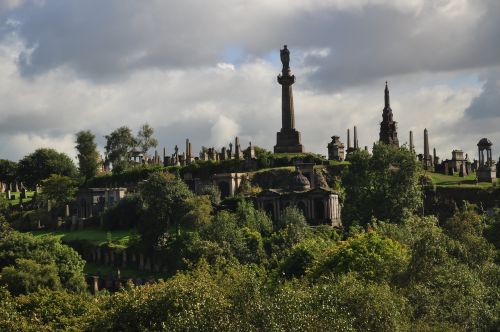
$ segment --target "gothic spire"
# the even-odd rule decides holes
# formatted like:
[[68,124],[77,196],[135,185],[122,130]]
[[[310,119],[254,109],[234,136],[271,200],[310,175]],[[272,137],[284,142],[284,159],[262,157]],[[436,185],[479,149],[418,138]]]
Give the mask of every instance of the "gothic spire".
[[385,89],[385,107],[390,107],[390,101],[389,92],[388,83],[386,80],[385,84],[386,82]]
[[385,106],[383,110],[382,118],[382,122],[380,124],[380,141],[391,145],[399,146],[399,142],[397,136],[397,124],[393,119],[393,115],[392,110],[390,106],[390,101],[388,83],[386,80],[384,99],[385,99]]

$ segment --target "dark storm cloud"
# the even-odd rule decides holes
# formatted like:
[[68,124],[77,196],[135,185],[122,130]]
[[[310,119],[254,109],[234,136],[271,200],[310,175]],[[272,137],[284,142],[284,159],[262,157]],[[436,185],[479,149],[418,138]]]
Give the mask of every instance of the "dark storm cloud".
[[[500,15],[500,0],[480,0],[468,2],[452,1],[424,1],[420,9],[402,9],[391,3],[367,4],[355,8],[321,5],[300,5],[283,2],[283,9],[278,6],[270,6],[265,11],[261,3],[250,4],[240,1],[228,3],[220,1],[204,2],[186,0],[176,3],[153,1],[147,3],[129,0],[50,0],[41,3],[28,1],[3,16],[21,21],[15,29],[31,52],[24,52],[19,58],[19,67],[24,76],[33,76],[64,65],[73,69],[82,77],[98,81],[118,79],[134,71],[149,67],[165,69],[195,67],[215,63],[223,58],[224,49],[229,45],[241,45],[250,56],[263,56],[276,49],[283,43],[291,44],[292,49],[305,51],[316,48],[327,48],[331,51],[327,57],[306,57],[304,65],[316,66],[318,70],[309,78],[314,85],[326,88],[355,85],[376,78],[423,71],[444,71],[487,66],[500,64],[500,45],[497,41],[500,29],[497,23]],[[458,2],[468,4],[465,10],[449,13]]]
[[[426,2],[420,13],[405,12],[389,6],[366,5],[361,12],[342,12],[334,11],[321,13],[313,20],[303,17],[301,23],[313,22],[311,29],[304,32],[313,38],[318,46],[328,46],[331,50],[330,54],[324,58],[313,57],[307,58],[305,63],[319,68],[310,78],[316,88],[357,85],[373,79],[425,71],[429,72],[450,71],[500,65],[500,43],[496,42],[500,33],[498,21],[500,14],[500,0],[470,2],[472,9],[480,13],[469,13],[481,16],[473,21],[466,13],[453,15],[440,12],[434,6],[437,2]],[[304,41],[307,35],[301,35],[296,37]]]
[[[489,73],[486,78],[481,94],[472,100],[471,104],[465,111],[466,117],[470,119],[478,119],[482,121],[491,121],[493,118],[500,119],[500,69]],[[497,127],[495,131],[499,131]]]

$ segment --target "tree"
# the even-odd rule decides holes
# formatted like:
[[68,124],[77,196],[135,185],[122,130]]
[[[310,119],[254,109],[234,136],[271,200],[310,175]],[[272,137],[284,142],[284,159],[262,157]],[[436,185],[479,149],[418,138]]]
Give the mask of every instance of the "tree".
[[63,153],[60,153],[53,149],[41,148],[23,158],[19,162],[18,170],[19,178],[27,187],[33,189],[40,184],[42,180],[49,178],[50,175],[55,174],[71,177],[75,177],[77,172],[76,167],[70,157]]
[[140,185],[139,190],[144,206],[144,212],[143,219],[140,224],[139,230],[146,241],[156,244],[159,237],[168,230],[166,229],[173,224],[177,224],[185,213],[185,203],[189,198],[193,197],[193,194],[184,182],[170,174],[154,173]]
[[17,173],[18,165],[17,163],[9,160],[4,159],[0,159],[0,182],[2,182],[8,185],[15,182],[17,177]]
[[110,135],[106,135],[105,137],[107,141],[105,148],[106,152],[106,160],[112,164],[113,168],[113,173],[117,174],[122,172],[129,167],[132,156],[133,149],[137,146],[137,140],[133,135],[131,129],[125,126],[123,126],[113,131]]
[[70,203],[74,200],[77,189],[77,184],[74,180],[69,177],[56,174],[52,174],[50,177],[42,181],[42,190],[43,194],[47,199],[52,200],[56,202],[56,206],[63,206]]
[[61,285],[59,277],[57,273],[57,268],[54,263],[50,264],[40,264],[32,260],[20,258],[21,259],[16,259],[15,265],[4,267],[1,272],[1,284],[6,285],[8,290],[15,295],[30,293],[42,288],[46,288],[54,290],[60,289]]
[[378,282],[389,282],[399,276],[405,271],[410,259],[410,255],[407,249],[398,242],[380,235],[374,231],[369,231],[349,238],[344,242],[336,246],[328,253],[323,261],[319,263],[314,272],[316,276],[329,273],[340,274],[345,274],[351,271],[357,272],[362,277],[367,280]]
[[[31,291],[47,285],[47,283],[56,286],[53,282],[54,278],[44,279],[43,275],[52,271],[52,267],[48,270],[43,269],[44,266],[54,266],[59,281],[62,287],[71,291],[81,291],[86,289],[86,285],[83,273],[83,268],[85,263],[76,251],[65,245],[61,244],[60,239],[50,236],[36,237],[29,233],[22,233],[10,230],[6,230],[0,234],[0,269],[11,266],[7,270],[12,278],[8,280],[16,283],[21,280],[26,280],[26,286],[25,290]],[[41,278],[29,279],[32,272]],[[8,287],[17,287],[9,283]],[[22,278],[26,275],[26,279]],[[36,283],[40,280],[40,284]]]
[[97,146],[95,142],[95,137],[90,130],[80,131],[76,134],[76,148],[78,152],[79,168],[81,174],[87,179],[93,178],[96,175],[99,164],[99,154],[97,150]]
[[201,187],[200,194],[203,195],[208,195],[213,206],[217,206],[220,204],[221,200],[221,194],[219,189],[216,185],[210,184],[208,185],[204,185]]
[[204,195],[202,196],[195,196],[187,199],[185,204],[185,208],[188,212],[182,217],[181,224],[189,228],[195,229],[199,229],[206,226],[210,224],[212,220],[212,215],[213,208],[209,196]]
[[158,143],[157,139],[153,137],[154,131],[154,130],[148,123],[142,125],[138,133],[137,139],[137,143],[143,155],[146,156],[150,148],[152,148],[156,147]]
[[357,223],[365,225],[371,221],[372,217],[397,223],[402,221],[412,213],[418,210],[422,203],[422,196],[418,181],[420,166],[413,153],[405,147],[400,148],[382,143],[375,143],[372,157],[365,151],[356,151],[349,157],[350,165],[348,169],[343,175],[343,184],[347,193],[342,215],[343,223],[348,226]]

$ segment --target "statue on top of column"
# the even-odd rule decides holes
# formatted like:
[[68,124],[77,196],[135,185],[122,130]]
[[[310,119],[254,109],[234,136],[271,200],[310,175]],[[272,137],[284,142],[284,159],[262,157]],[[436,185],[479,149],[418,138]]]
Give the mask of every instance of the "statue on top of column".
[[289,61],[290,63],[290,51],[288,50],[287,45],[284,45],[284,49],[280,50],[280,55],[281,61],[283,65],[283,73],[285,74],[290,72]]

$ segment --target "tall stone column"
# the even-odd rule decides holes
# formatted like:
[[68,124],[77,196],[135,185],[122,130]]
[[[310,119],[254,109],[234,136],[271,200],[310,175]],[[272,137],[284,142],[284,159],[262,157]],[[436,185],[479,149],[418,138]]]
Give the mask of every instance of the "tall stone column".
[[274,148],[274,153],[301,153],[304,151],[301,142],[300,132],[295,129],[294,110],[292,85],[295,83],[295,77],[291,72],[289,65],[290,53],[285,44],[284,48],[280,52],[281,59],[283,66],[282,73],[277,77],[278,82],[282,87],[282,128],[277,134],[277,143]]
[[425,170],[431,170],[432,165],[431,164],[431,160],[429,148],[428,133],[427,129],[424,129],[424,164],[423,166]]

